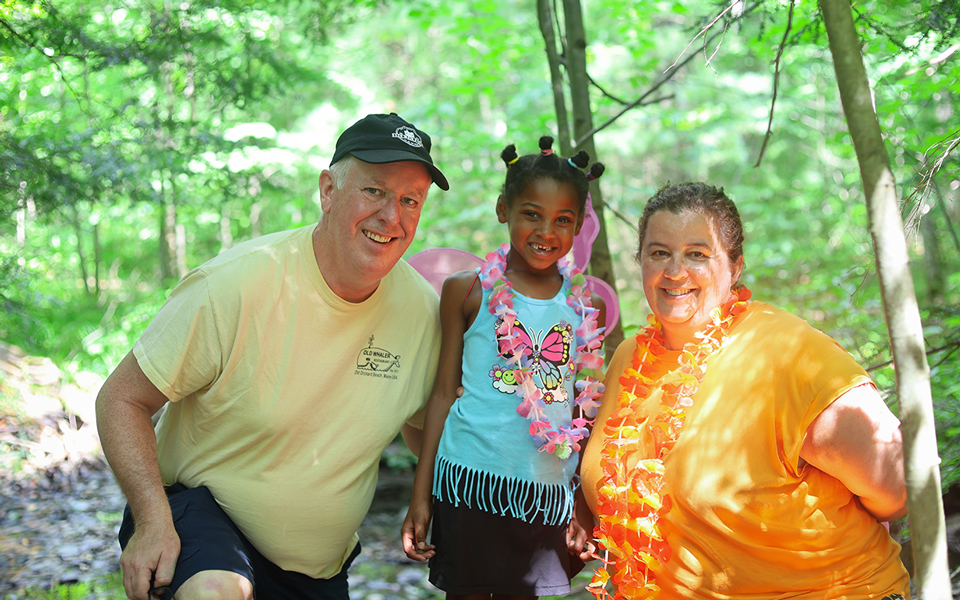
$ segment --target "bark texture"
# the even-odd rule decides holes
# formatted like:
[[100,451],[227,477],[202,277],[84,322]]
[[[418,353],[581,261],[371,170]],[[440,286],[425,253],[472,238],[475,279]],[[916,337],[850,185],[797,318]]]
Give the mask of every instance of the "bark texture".
[[881,288],[881,293],[895,367],[904,445],[909,514],[915,570],[912,580],[925,600],[951,600],[951,588],[948,570],[945,530],[931,392],[921,324],[909,263],[905,236],[898,208],[896,187],[872,101],[872,95],[865,71],[849,0],[820,0],[844,111],[857,156],[863,184]]

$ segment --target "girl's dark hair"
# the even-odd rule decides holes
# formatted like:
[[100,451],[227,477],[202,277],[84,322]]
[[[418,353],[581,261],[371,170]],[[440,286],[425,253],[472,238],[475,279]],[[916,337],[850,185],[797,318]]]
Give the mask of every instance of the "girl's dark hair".
[[735,262],[742,257],[744,240],[742,222],[738,211],[732,200],[724,193],[723,189],[697,182],[688,182],[674,185],[667,184],[648,200],[639,223],[639,240],[636,258],[640,260],[646,230],[650,217],[658,211],[667,210],[675,214],[691,211],[699,212],[709,217],[716,227],[721,242],[731,262]]
[[590,181],[601,176],[605,169],[604,165],[598,162],[593,164],[587,174],[582,171],[589,163],[589,154],[582,150],[568,160],[553,153],[551,148],[554,140],[551,136],[542,136],[539,141],[540,153],[518,156],[515,145],[510,144],[500,154],[507,166],[507,171],[504,185],[501,189],[501,194],[507,206],[533,182],[545,178],[571,185],[576,192],[581,212],[585,207]]

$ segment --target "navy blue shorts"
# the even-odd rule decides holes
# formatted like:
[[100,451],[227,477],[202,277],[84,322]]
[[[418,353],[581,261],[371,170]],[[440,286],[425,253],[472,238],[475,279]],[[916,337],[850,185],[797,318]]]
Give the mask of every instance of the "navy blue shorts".
[[[182,543],[173,581],[162,598],[168,600],[192,576],[202,571],[213,570],[229,571],[242,575],[253,583],[255,597],[272,600],[349,600],[347,570],[360,551],[359,542],[339,574],[329,579],[315,579],[303,574],[281,569],[258,552],[226,514],[206,487],[187,488],[180,483],[166,489],[175,527]],[[125,509],[118,537],[123,549],[134,532],[134,522],[128,505]]]

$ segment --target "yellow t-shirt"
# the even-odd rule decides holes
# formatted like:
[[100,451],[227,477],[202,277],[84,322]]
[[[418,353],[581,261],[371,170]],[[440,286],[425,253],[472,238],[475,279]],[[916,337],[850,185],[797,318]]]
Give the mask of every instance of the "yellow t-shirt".
[[[851,388],[869,382],[867,375],[837,343],[799,318],[763,303],[755,302],[735,322],[724,348],[709,359],[707,373],[695,394],[680,439],[664,460],[666,489],[675,504],[660,523],[673,555],[656,576],[662,599],[680,598],[757,600],[778,598],[840,600],[909,596],[908,576],[899,559],[899,546],[840,481],[809,465],[798,469],[802,441],[809,425],[831,402]],[[619,347],[608,369],[606,394],[582,462],[583,489],[591,506],[595,506],[600,473],[599,462],[604,422],[616,407],[620,376],[632,359],[636,341],[631,337]],[[653,393],[647,403],[660,401]]]
[[279,567],[324,579],[337,574],[357,541],[356,531],[368,509],[375,489],[380,454],[406,421],[421,428],[423,408],[434,377],[439,349],[438,296],[426,281],[402,260],[383,280],[375,293],[363,303],[351,304],[336,296],[326,285],[316,263],[311,240],[312,226],[262,237],[238,246],[186,275],[135,346],[134,353],[146,376],[171,400],[157,426],[159,460],[164,483],[209,487],[215,498],[260,552]]

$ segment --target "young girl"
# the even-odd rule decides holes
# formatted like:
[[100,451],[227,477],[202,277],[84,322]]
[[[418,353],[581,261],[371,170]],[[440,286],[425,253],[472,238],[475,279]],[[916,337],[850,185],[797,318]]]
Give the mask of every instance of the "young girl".
[[[447,599],[516,598],[569,593],[569,578],[583,567],[576,556],[587,536],[571,517],[580,444],[603,388],[600,325],[604,318],[602,301],[592,302],[580,271],[558,263],[570,250],[583,221],[589,181],[604,172],[599,162],[584,174],[590,156],[584,151],[567,160],[552,153],[552,137],[540,139],[541,153],[518,157],[512,144],[500,154],[507,165],[506,180],[496,205],[497,220],[508,225],[511,243],[488,255],[479,271],[460,271],[445,280],[441,295],[442,353],[428,408],[412,500],[402,530],[404,550],[412,560],[430,560],[430,582],[447,592]],[[432,517],[432,544],[425,543]],[[457,400],[457,388],[462,385],[465,392]]]

